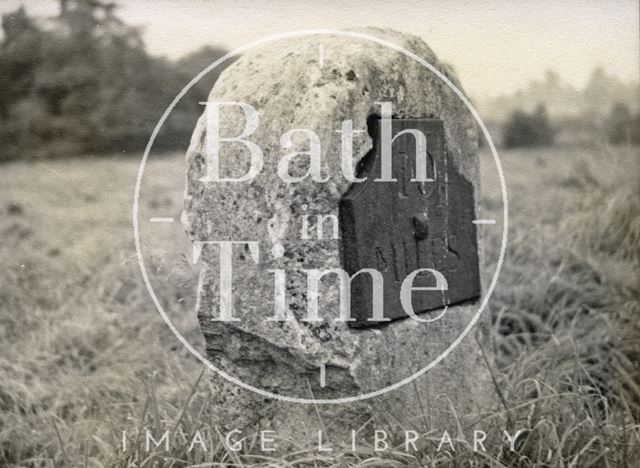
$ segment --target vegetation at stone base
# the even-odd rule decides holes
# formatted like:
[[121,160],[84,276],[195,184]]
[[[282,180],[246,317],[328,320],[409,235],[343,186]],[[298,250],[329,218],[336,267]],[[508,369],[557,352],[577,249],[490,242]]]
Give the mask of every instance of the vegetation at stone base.
[[554,139],[554,131],[551,123],[547,115],[546,110],[544,105],[538,105],[534,111],[530,113],[520,110],[514,111],[505,124],[503,132],[503,143],[506,148],[521,147],[542,146],[552,144]]
[[[206,47],[175,63],[147,54],[140,32],[119,19],[113,3],[94,0],[60,0],[59,16],[46,20],[29,17],[23,7],[2,17],[3,38],[0,42],[0,109],[0,161],[9,159],[55,157],[113,151],[124,153],[143,149],[160,116],[178,93],[196,74],[225,53],[222,49]],[[157,141],[158,147],[186,147],[197,119],[202,110],[198,103],[205,100],[219,72],[207,75],[176,108],[169,117]]]
[[[418,452],[375,452],[368,437],[354,454],[344,445],[329,453],[313,450],[318,441],[296,441],[300,449],[286,454],[261,453],[249,444],[243,452],[234,453],[215,443],[207,453],[173,444],[170,453],[148,452],[133,439],[126,453],[118,450],[123,428],[134,434],[144,426],[157,431],[178,427],[187,435],[198,430],[216,435],[216,408],[210,403],[215,384],[194,361],[172,335],[152,307],[139,274],[130,239],[131,190],[125,180],[133,180],[138,164],[130,159],[64,160],[6,163],[0,172],[0,184],[3,188],[0,255],[3,260],[0,282],[0,465],[12,467],[55,466],[468,466],[471,460],[479,466],[572,467],[635,467],[640,456],[640,289],[640,194],[637,148],[590,150],[548,148],[502,152],[503,164],[508,182],[511,220],[507,257],[490,308],[497,363],[494,370],[504,403],[494,415],[453,414],[463,429],[454,452],[435,452],[441,432],[412,427],[425,433]],[[160,159],[144,205],[180,212],[182,155]],[[528,428],[514,454],[504,449],[473,454],[468,433],[478,426],[497,435],[504,429]],[[188,262],[176,266],[161,256],[150,263],[151,280],[171,276],[183,285],[160,290],[160,300],[169,303],[193,288]],[[483,156],[483,217],[500,218],[500,194],[489,156]],[[484,227],[489,275],[499,247],[499,229]],[[189,305],[177,326],[197,341],[197,328]]]

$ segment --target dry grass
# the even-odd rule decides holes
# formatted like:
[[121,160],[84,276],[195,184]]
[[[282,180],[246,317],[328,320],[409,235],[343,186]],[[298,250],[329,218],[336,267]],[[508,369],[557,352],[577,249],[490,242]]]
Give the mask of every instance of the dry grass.
[[[505,429],[530,427],[513,453],[503,449],[486,454],[474,453],[468,441],[460,440],[454,453],[435,452],[441,434],[426,434],[418,452],[376,452],[368,445],[321,454],[301,440],[299,451],[270,458],[255,450],[250,439],[242,453],[234,453],[215,443],[207,453],[174,445],[170,453],[144,451],[143,440],[135,440],[136,429],[168,427],[188,436],[198,430],[216,436],[215,409],[210,403],[214,385],[172,335],[155,312],[142,283],[134,260],[130,226],[132,188],[138,161],[113,159],[52,161],[29,164],[17,162],[0,166],[0,212],[2,272],[0,278],[0,466],[533,466],[538,467],[637,466],[640,455],[640,233],[640,156],[636,148],[599,149],[555,148],[502,154],[511,196],[511,232],[506,262],[491,308],[494,346],[498,362],[496,377],[505,402],[501,412],[483,417],[482,426],[498,434]],[[142,208],[176,216],[180,209],[181,157],[161,159],[153,163]],[[495,176],[485,155],[483,177],[485,216],[497,215],[500,208]],[[163,289],[163,300],[181,298],[185,310],[181,328],[197,337],[190,297],[180,297],[185,288]],[[165,264],[179,264],[158,254],[153,275],[179,275],[189,282],[189,272],[178,267],[167,270]],[[490,273],[498,247],[497,235],[486,230],[487,269]],[[126,454],[118,450],[123,427],[132,433]],[[180,234],[160,233],[167,240]]]

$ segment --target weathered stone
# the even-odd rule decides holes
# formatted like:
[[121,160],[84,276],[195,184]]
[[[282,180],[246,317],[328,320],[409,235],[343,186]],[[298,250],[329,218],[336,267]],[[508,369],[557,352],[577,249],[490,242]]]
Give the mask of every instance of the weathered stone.
[[[187,154],[187,181],[183,222],[193,241],[259,241],[260,259],[258,266],[245,246],[234,247],[233,261],[234,315],[241,321],[224,323],[210,320],[219,316],[219,247],[206,244],[202,249],[198,312],[209,359],[228,373],[253,386],[279,394],[302,398],[343,398],[371,392],[406,379],[444,352],[465,328],[479,306],[470,302],[450,307],[443,318],[428,324],[404,318],[375,329],[355,329],[338,320],[339,299],[335,281],[322,288],[319,314],[323,322],[304,321],[307,309],[306,280],[300,270],[342,268],[341,238],[301,239],[303,215],[339,215],[340,204],[352,185],[342,176],[340,123],[351,118],[355,130],[367,130],[367,118],[381,110],[377,102],[391,101],[397,117],[416,119],[438,119],[444,126],[447,156],[454,172],[473,189],[473,200],[479,200],[477,142],[474,120],[460,99],[437,76],[407,56],[383,46],[359,39],[325,35],[279,41],[251,50],[222,73],[208,100],[245,102],[257,109],[261,125],[249,138],[264,150],[264,166],[257,178],[245,183],[202,182],[206,172],[206,118],[200,119]],[[358,428],[357,420],[366,420],[370,415],[410,425],[427,421],[439,430],[450,426],[449,404],[437,396],[444,393],[459,412],[482,411],[493,402],[489,376],[476,341],[470,334],[441,362],[412,383],[379,397],[346,405],[301,405],[266,399],[219,379],[220,420],[233,428],[256,423],[303,433],[323,426]],[[307,139],[295,140],[294,148],[282,149],[280,136],[294,128],[310,128],[320,137],[324,175],[331,176],[326,184],[307,179],[298,183],[285,183],[277,174],[278,161],[286,154],[309,149]],[[457,81],[419,38],[388,31],[365,30],[414,52]],[[221,153],[220,174],[240,176],[247,171],[249,159],[245,145],[225,143]],[[266,320],[274,315],[274,275],[266,270],[286,269],[286,298],[295,320],[280,322]],[[237,136],[245,126],[244,116],[231,106],[220,115],[220,136]],[[373,146],[367,131],[353,135],[353,171]],[[417,235],[428,236],[429,226],[419,215],[414,221]],[[305,173],[304,157],[296,159],[292,175]],[[326,386],[320,386],[320,367],[326,368]],[[322,68],[319,62],[319,47],[322,43],[324,55]],[[422,316],[438,315],[437,309]]]

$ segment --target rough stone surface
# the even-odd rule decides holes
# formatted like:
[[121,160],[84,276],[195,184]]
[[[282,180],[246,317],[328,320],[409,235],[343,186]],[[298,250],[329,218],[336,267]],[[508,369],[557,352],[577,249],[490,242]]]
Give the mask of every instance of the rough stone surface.
[[[358,39],[335,36],[314,36],[284,40],[251,50],[222,73],[208,100],[247,102],[257,109],[261,123],[250,139],[264,150],[264,166],[259,176],[247,183],[205,183],[200,180],[206,173],[205,116],[200,119],[187,154],[187,180],[183,221],[191,240],[251,240],[260,241],[260,263],[257,267],[248,251],[236,247],[233,258],[234,314],[242,321],[227,323],[211,321],[219,312],[218,282],[219,256],[217,247],[204,246],[198,305],[199,320],[207,343],[207,357],[227,372],[252,385],[279,394],[304,398],[341,398],[374,391],[409,377],[445,350],[468,324],[479,304],[453,306],[442,320],[426,324],[404,319],[376,329],[354,329],[334,320],[338,317],[338,290],[328,287],[321,294],[320,323],[302,322],[306,309],[306,280],[299,270],[341,268],[340,239],[300,240],[301,215],[338,215],[339,202],[350,186],[341,171],[340,122],[351,118],[354,129],[367,130],[367,118],[381,109],[375,102],[390,101],[398,117],[440,119],[444,122],[448,154],[460,174],[475,187],[475,200],[479,200],[478,183],[477,136],[474,121],[461,100],[439,78],[412,59],[384,46]],[[489,375],[472,332],[444,361],[410,384],[379,397],[348,405],[301,405],[266,399],[216,377],[221,423],[236,428],[257,424],[303,433],[327,426],[354,429],[372,416],[406,426],[429,424],[440,430],[450,426],[449,404],[438,396],[445,393],[458,412],[486,411],[493,403]],[[293,128],[313,128],[322,143],[323,173],[331,179],[322,185],[309,179],[288,185],[277,176],[278,159],[297,148],[281,148],[280,135]],[[398,44],[430,62],[457,84],[456,80],[420,38],[369,28],[365,32]],[[286,284],[288,303],[296,319],[288,322],[265,321],[273,315],[273,275],[266,270],[278,268],[289,272]],[[221,155],[221,173],[240,175],[247,171],[249,158],[245,146],[226,144]],[[228,110],[221,114],[220,135],[236,135],[245,124],[241,113]],[[353,136],[354,168],[372,147],[372,141],[366,131]],[[270,251],[277,241],[286,249],[283,258],[274,258]],[[320,387],[320,365],[326,365],[326,387]],[[298,150],[308,150],[307,138],[297,141]],[[324,48],[324,64],[319,66],[319,44]],[[303,158],[298,158],[301,175],[307,169]]]

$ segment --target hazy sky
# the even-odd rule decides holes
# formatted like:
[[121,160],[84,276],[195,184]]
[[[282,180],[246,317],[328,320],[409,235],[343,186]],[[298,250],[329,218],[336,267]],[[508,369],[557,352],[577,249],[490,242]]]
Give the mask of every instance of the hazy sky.
[[[176,58],[205,44],[220,45],[233,48],[262,37],[280,32],[316,28],[348,28],[366,26],[388,27],[421,36],[442,59],[454,65],[466,90],[472,95],[480,98],[514,91],[532,79],[541,78],[546,69],[555,69],[569,83],[582,86],[595,66],[600,65],[626,81],[637,81],[640,67],[639,36],[639,1],[628,0],[608,1],[495,1],[390,1],[303,0],[295,1],[152,0],[120,1],[120,16],[131,24],[144,26],[144,37],[150,52]],[[48,15],[57,13],[57,0],[5,0],[0,2],[0,11],[12,10],[23,2],[30,13]]]

